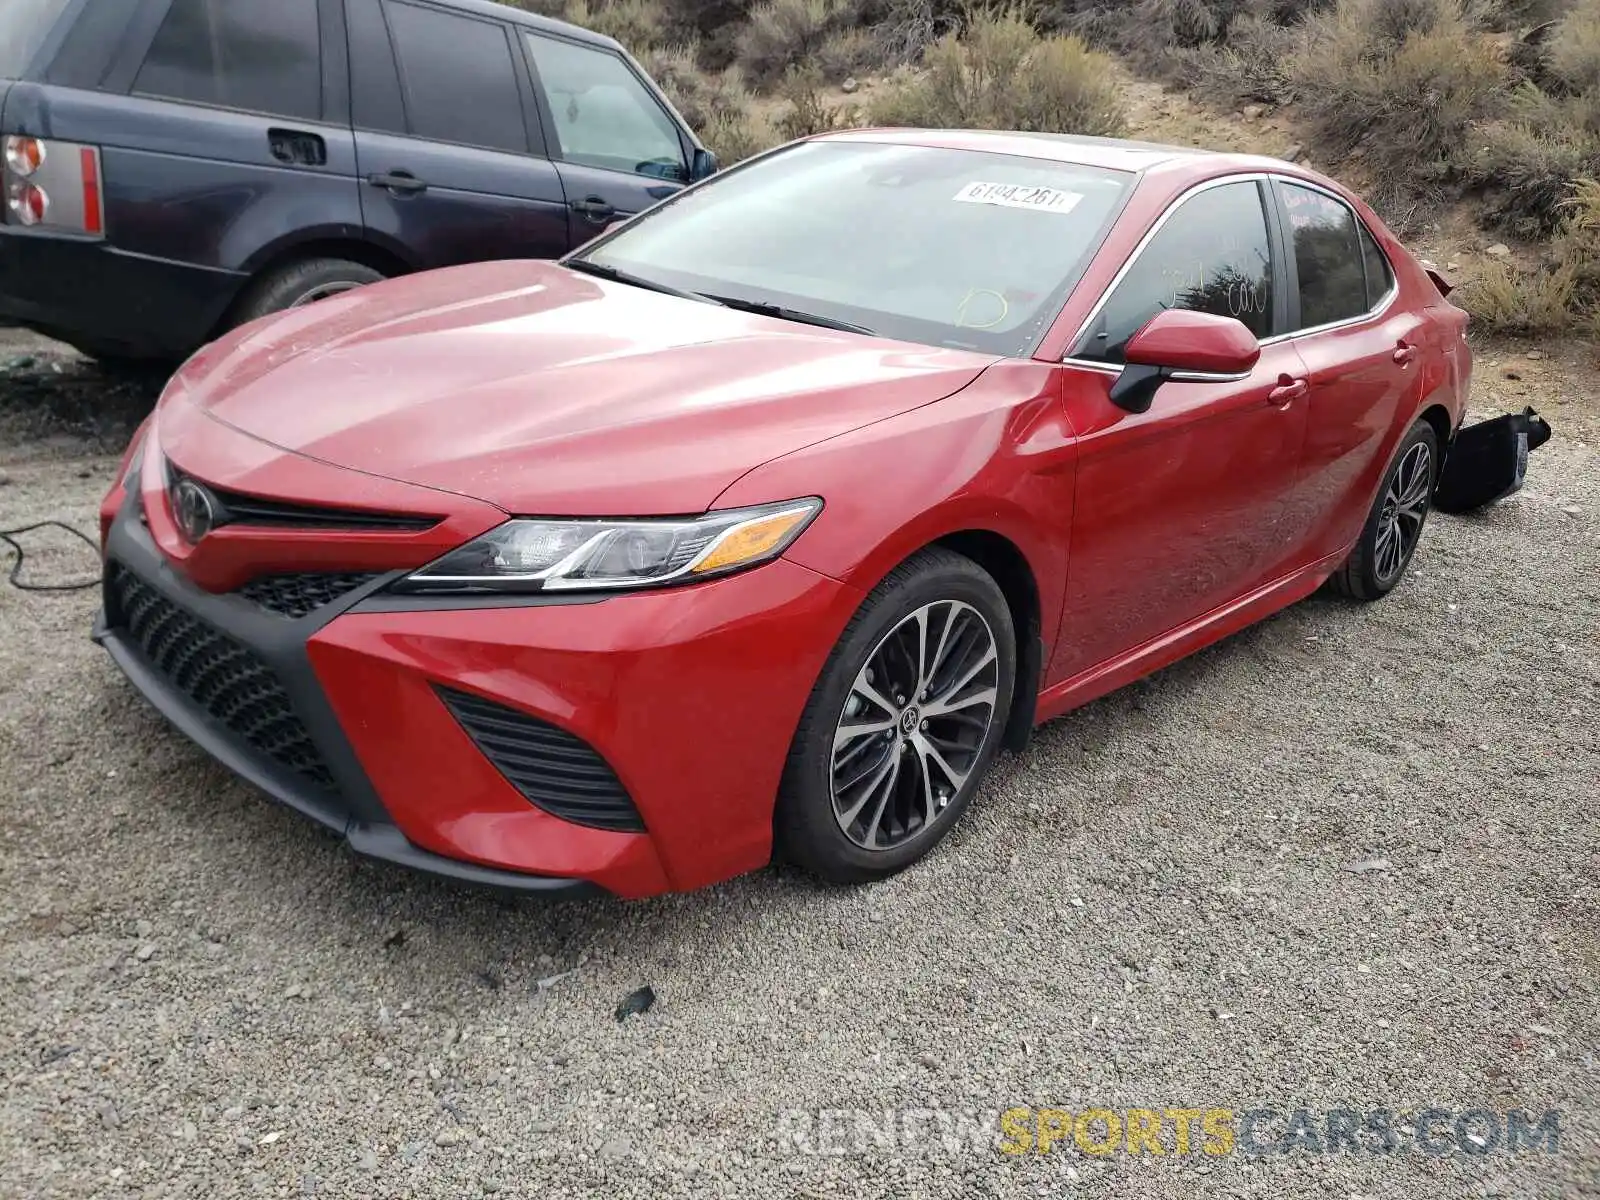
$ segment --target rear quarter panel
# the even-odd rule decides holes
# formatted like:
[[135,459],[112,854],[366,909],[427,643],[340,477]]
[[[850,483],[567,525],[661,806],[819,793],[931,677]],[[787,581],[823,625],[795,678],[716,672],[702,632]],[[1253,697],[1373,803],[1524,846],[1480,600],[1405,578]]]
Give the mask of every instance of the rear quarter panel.
[[[7,123],[37,136],[101,145],[108,239],[120,251],[228,272],[244,271],[267,247],[291,234],[362,237],[353,133],[345,126],[273,118],[132,96],[114,95],[54,86],[22,85],[10,100]],[[328,165],[318,168],[289,168],[272,159],[267,130],[281,126],[315,132],[327,145]]]

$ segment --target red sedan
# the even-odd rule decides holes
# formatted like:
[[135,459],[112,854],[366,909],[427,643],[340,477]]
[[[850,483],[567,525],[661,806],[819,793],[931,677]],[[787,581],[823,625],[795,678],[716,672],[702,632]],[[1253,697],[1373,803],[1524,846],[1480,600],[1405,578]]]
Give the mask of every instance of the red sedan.
[[857,131],[791,144],[687,190],[560,261],[472,265],[386,282],[237,329],[186,363],[135,440],[101,512],[106,564],[100,639],[135,685],[181,729],[247,780],[342,834],[357,852],[449,876],[554,895],[599,890],[626,897],[699,887],[785,857],[832,881],[875,880],[916,862],[960,819],[1000,747],[1022,747],[1032,728],[1304,597],[1328,581],[1356,600],[1377,600],[1402,581],[1463,408],[1471,368],[1464,314],[1358,198],[1324,176],[1275,160],[1046,135]]

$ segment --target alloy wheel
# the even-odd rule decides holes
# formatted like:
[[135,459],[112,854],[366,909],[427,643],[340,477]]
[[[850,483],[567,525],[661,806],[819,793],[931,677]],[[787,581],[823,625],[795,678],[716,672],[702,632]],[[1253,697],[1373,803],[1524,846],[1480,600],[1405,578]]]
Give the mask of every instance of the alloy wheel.
[[1396,577],[1408,560],[1420,535],[1431,499],[1433,478],[1430,448],[1425,442],[1419,442],[1407,451],[1391,479],[1385,495],[1377,535],[1374,557],[1374,569],[1380,581],[1386,583]]
[[363,284],[353,281],[334,281],[314,286],[291,302],[290,308],[302,307],[358,288]]
[[978,609],[959,601],[939,601],[922,606],[901,620],[881,639],[855,677],[835,728],[831,768],[833,812],[840,829],[856,846],[875,851],[895,849],[930,830],[955,799],[979,759],[995,717],[1000,664],[993,630]]

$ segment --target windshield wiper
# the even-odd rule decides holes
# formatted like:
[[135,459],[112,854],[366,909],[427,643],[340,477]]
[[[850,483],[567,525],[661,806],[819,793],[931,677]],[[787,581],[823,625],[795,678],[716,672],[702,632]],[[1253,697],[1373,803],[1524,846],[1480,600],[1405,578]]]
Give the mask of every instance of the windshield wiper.
[[561,264],[571,270],[681,298],[698,302],[719,305],[724,304],[720,299],[703,294],[682,289],[610,266],[581,259],[572,259]]
[[746,300],[727,296],[707,295],[708,299],[736,310],[775,317],[799,323],[876,337],[875,331],[867,327],[821,315],[785,307],[770,302]]

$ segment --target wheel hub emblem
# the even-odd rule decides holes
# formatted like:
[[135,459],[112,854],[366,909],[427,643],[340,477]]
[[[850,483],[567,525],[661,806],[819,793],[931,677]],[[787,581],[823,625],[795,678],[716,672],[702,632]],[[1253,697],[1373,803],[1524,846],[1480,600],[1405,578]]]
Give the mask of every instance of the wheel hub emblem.
[[917,730],[920,718],[918,710],[914,706],[904,709],[899,719],[899,724],[902,734],[909,736]]
[[172,498],[175,521],[180,530],[191,543],[197,542],[214,529],[216,514],[211,496],[204,488],[192,481],[186,479],[180,481],[173,489]]

